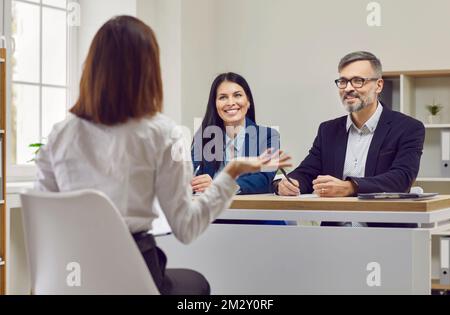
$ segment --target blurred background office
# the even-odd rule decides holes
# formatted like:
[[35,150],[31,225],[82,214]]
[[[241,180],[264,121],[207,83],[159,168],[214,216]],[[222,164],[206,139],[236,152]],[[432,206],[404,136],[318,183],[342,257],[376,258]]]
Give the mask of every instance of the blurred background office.
[[[315,136],[320,122],[345,114],[332,81],[337,78],[337,63],[342,56],[351,51],[366,50],[373,52],[382,60],[385,71],[450,70],[450,43],[445,40],[450,24],[446,14],[450,11],[450,2],[443,0],[431,0],[432,4],[422,2],[378,0],[380,26],[370,26],[367,20],[373,10],[368,5],[372,1],[350,0],[337,1],[256,0],[79,0],[77,6],[67,6],[74,1],[58,0],[2,0],[5,10],[3,22],[7,41],[15,48],[9,82],[12,88],[9,116],[9,152],[8,160],[10,181],[31,179],[34,174],[33,153],[27,144],[44,142],[53,124],[64,118],[77,96],[79,77],[91,39],[100,26],[113,15],[127,14],[139,17],[155,29],[161,46],[165,96],[165,111],[170,117],[194,131],[194,119],[203,117],[210,83],[217,74],[234,70],[247,78],[257,96],[259,121],[266,126],[279,126],[283,141],[283,148],[292,154],[296,164],[304,158]],[[415,93],[413,108],[400,108],[402,90],[399,81],[394,79],[393,108],[405,111],[427,123],[426,105],[434,101],[442,105],[440,123],[450,124],[450,74],[422,81],[409,93]],[[438,132],[431,127],[429,132],[437,135],[427,143],[420,178],[438,178],[441,174],[439,155],[440,145]],[[66,23],[66,10],[74,22]]]
[[[367,6],[375,1],[349,0],[333,1],[321,0],[148,0],[1,0],[1,31],[9,55],[7,85],[8,96],[7,109],[8,134],[7,167],[8,193],[12,194],[27,184],[11,184],[15,182],[28,182],[34,179],[33,151],[28,144],[44,142],[54,123],[64,119],[77,97],[79,80],[84,61],[93,36],[102,24],[114,15],[128,14],[142,19],[156,31],[161,48],[165,103],[165,113],[194,132],[194,120],[203,117],[211,82],[220,73],[233,71],[241,74],[249,81],[258,104],[258,122],[263,125],[279,127],[283,148],[293,156],[295,165],[300,163],[310,148],[320,123],[345,114],[333,81],[338,77],[337,66],[340,58],[351,51],[364,50],[371,51],[382,60],[385,72],[390,72],[392,107],[422,120],[427,126],[427,136],[418,185],[430,192],[450,193],[450,177],[442,173],[442,133],[450,130],[450,44],[448,40],[450,0],[411,1],[407,0],[379,0],[374,2],[379,6]],[[443,106],[438,119],[431,124],[426,106],[434,103]],[[18,212],[11,212],[9,231],[20,231]],[[10,266],[19,269],[24,265],[24,257],[17,251]],[[379,26],[367,22],[373,13],[379,14]],[[11,243],[22,241],[11,236]]]

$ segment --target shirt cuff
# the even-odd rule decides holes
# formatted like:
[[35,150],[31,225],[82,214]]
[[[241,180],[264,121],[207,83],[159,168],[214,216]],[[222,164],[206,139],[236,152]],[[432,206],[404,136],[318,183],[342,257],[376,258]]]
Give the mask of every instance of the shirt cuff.
[[356,178],[352,177],[348,177],[347,176],[346,181],[352,182],[350,183],[352,184],[354,189],[354,193],[353,197],[357,196],[359,192],[359,184]]
[[214,183],[223,189],[223,190],[227,196],[231,197],[235,195],[240,189],[240,188],[236,181],[226,172],[223,171],[218,174],[214,180]]
[[278,188],[279,184],[281,181],[281,179],[276,179],[278,180],[275,180],[271,183],[272,187],[272,191],[277,195],[279,195]]

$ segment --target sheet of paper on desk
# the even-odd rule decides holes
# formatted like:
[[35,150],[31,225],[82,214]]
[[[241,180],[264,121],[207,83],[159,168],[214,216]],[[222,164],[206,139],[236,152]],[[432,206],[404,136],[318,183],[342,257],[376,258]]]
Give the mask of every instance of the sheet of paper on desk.
[[292,199],[304,199],[319,198],[319,196],[315,194],[303,194],[305,195],[293,196],[280,196],[281,198]]

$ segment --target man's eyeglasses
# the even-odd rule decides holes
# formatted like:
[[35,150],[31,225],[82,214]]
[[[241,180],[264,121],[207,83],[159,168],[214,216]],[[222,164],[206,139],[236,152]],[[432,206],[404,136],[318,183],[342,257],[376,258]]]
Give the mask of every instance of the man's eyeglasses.
[[380,79],[378,78],[370,78],[354,77],[349,80],[344,78],[342,78],[335,80],[336,86],[340,89],[346,89],[348,85],[349,81],[353,87],[356,88],[362,88],[367,82],[372,81],[376,81]]

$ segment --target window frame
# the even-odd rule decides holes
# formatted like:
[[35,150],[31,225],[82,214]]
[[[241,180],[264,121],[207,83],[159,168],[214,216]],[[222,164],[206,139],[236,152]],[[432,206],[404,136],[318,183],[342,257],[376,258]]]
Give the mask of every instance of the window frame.
[[[68,110],[75,101],[77,91],[78,71],[78,26],[67,26],[66,35],[67,40],[66,45],[66,85],[62,86],[43,84],[42,79],[42,53],[43,47],[42,43],[43,33],[43,24],[42,13],[44,7],[61,10],[65,9],[43,4],[41,0],[37,3],[24,0],[13,0],[15,1],[40,7],[40,50],[41,54],[40,59],[40,82],[37,84],[24,83],[29,86],[39,86],[39,107],[40,116],[38,121],[40,133],[42,133],[42,89],[46,87],[66,88],[66,109]],[[37,170],[35,165],[21,165],[12,163],[12,150],[17,150],[11,146],[11,142],[7,141],[7,182],[34,181]],[[11,25],[12,19],[12,0],[4,0],[4,7],[3,16],[5,30],[4,28],[6,39],[7,55],[11,57],[14,47],[14,41],[12,37]],[[23,83],[13,81],[12,74],[11,58],[8,58],[7,65],[7,123],[7,135],[6,140],[8,140],[8,135],[11,135],[11,127],[12,123],[11,108],[12,87],[14,83]],[[74,2],[79,3],[79,0],[68,0],[67,3]],[[65,12],[69,13],[67,7]]]

